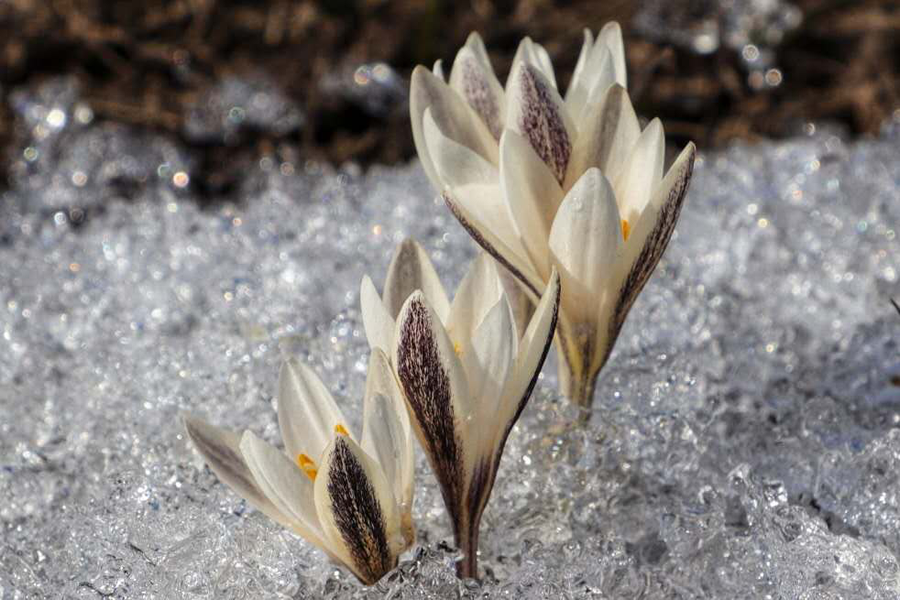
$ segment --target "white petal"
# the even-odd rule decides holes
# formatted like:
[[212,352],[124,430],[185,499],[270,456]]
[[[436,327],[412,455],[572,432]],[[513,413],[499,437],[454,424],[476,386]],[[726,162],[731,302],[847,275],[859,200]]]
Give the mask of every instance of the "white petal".
[[693,143],[689,143],[677,158],[662,181],[657,187],[625,244],[618,266],[617,280],[621,282],[621,295],[635,298],[649,277],[663,253],[674,228],[691,179],[696,152],[696,148]]
[[260,487],[277,507],[294,521],[296,527],[307,540],[320,548],[327,548],[315,508],[313,493],[313,482],[299,467],[280,450],[261,440],[250,431],[244,433],[240,443],[240,450],[249,468]]
[[332,437],[336,425],[347,426],[347,421],[331,395],[318,376],[311,368],[294,358],[284,361],[279,375],[278,414],[279,425],[286,449],[291,458],[296,458],[301,452],[314,459],[318,457]]
[[590,85],[586,82],[589,66],[589,59],[593,48],[594,40],[590,29],[584,28],[584,40],[573,74],[568,87],[566,91],[565,100],[569,112],[578,124],[577,114],[579,115],[583,106],[586,101]]
[[432,69],[432,73],[440,80],[446,82],[446,78],[444,73],[443,64],[443,60],[439,59],[435,61]]
[[444,187],[454,187],[469,184],[490,184],[496,182],[498,178],[497,167],[483,158],[471,149],[450,139],[441,132],[431,115],[431,108],[425,110],[423,123],[425,140],[428,149],[428,153],[432,157],[437,174]]
[[557,84],[554,71],[550,57],[543,45],[535,43],[534,46],[535,54],[542,72],[547,78],[553,87],[557,89]]
[[610,87],[616,83],[613,58],[608,48],[601,44],[596,44],[589,66],[589,70],[585,78],[585,86],[587,90],[585,100],[577,113],[573,112],[573,118],[577,120],[580,132],[590,125],[590,121],[596,116],[601,114],[597,109],[603,102]]
[[384,305],[392,317],[396,318],[408,297],[417,290],[421,290],[428,299],[430,304],[444,323],[449,313],[449,301],[432,263],[424,249],[413,238],[407,238],[396,248],[389,267],[384,290]]
[[518,347],[518,351],[513,372],[504,390],[503,398],[499,404],[496,415],[496,436],[494,444],[501,452],[506,438],[528,401],[552,342],[557,319],[561,292],[559,274],[554,270],[551,275],[549,284],[535,310],[534,314]]
[[424,296],[418,291],[408,299],[398,318],[395,336],[396,344],[393,356],[393,364],[406,400],[415,432],[445,493],[456,501],[460,500],[465,492],[466,478],[466,421],[473,413],[473,404],[464,370],[453,344]]
[[563,181],[571,155],[576,130],[563,101],[556,90],[539,70],[530,64],[521,64],[512,71],[507,91],[507,128],[519,134],[528,141],[536,153],[548,167],[559,183]]
[[472,400],[462,363],[457,355],[456,348],[426,297],[417,291],[405,303],[397,320],[393,364],[400,384],[411,407],[415,408],[425,403],[438,402],[446,406],[454,419],[464,419],[472,413]]
[[575,89],[583,76],[591,53],[593,48],[594,40],[593,34],[589,28],[583,28],[583,42],[570,82],[569,86],[566,92],[565,100],[568,103],[572,94],[575,93]]
[[271,519],[288,528],[293,528],[295,524],[294,520],[275,505],[260,487],[247,465],[240,451],[240,435],[211,425],[202,420],[182,413],[182,420],[187,433],[194,446],[220,480],[249,502],[253,506]]
[[566,104],[580,131],[586,128],[592,120],[592,115],[599,115],[597,108],[602,105],[603,99],[611,85],[617,83],[624,88],[627,82],[625,67],[624,50],[621,33],[621,29],[617,23],[608,23],[601,31],[595,43],[590,48],[585,43],[566,98]]
[[471,339],[476,329],[492,307],[501,297],[503,290],[494,259],[485,252],[481,252],[471,264],[463,280],[459,286],[450,308],[450,312],[446,327],[449,336],[455,344]]
[[593,323],[596,310],[604,295],[606,282],[612,277],[617,253],[622,243],[622,233],[618,208],[611,185],[598,169],[592,168],[579,179],[563,200],[550,233],[549,246],[554,263],[560,273],[563,291],[562,303],[567,316],[576,322]]
[[[544,47],[533,42],[530,37],[526,37],[521,40],[513,59],[510,74],[514,73],[517,68],[524,64],[531,65],[540,71],[552,87],[556,89],[556,83],[554,71],[549,56]],[[510,90],[508,80],[507,85],[507,94]]]
[[519,230],[512,216],[510,208],[502,192],[501,186],[496,181],[491,185],[476,184],[461,186],[445,191],[445,196],[451,196],[471,213],[477,215],[479,221],[493,233],[512,252],[528,264],[530,269],[536,272],[534,264],[531,260],[523,244]]
[[460,49],[454,61],[450,79],[450,86],[459,93],[487,127],[495,139],[499,139],[504,124],[504,92],[491,67],[484,50],[483,42],[479,44],[480,38],[474,41],[470,35],[470,43]]
[[[523,250],[518,249],[521,245],[518,240],[510,238],[509,228],[504,229],[495,225],[496,219],[478,210],[473,200],[477,195],[473,190],[460,189],[444,191],[444,200],[451,212],[477,243],[514,276],[522,282],[526,289],[536,300],[544,289],[544,283]],[[489,192],[499,196],[499,189]],[[459,195],[460,190],[465,195]]]
[[500,171],[502,194],[509,204],[509,211],[512,215],[521,234],[521,241],[542,279],[549,277],[550,266],[547,242],[553,219],[563,197],[563,192],[554,176],[529,143],[522,136],[508,129],[501,138],[500,151]]
[[482,38],[477,32],[473,31],[468,36],[464,46],[472,50],[475,56],[482,64],[485,68],[493,70],[492,68],[486,48]]
[[361,441],[361,448],[380,465],[392,487],[394,495],[402,510],[410,511],[412,507],[413,491],[413,457],[412,434],[405,404],[387,356],[379,349],[375,349],[371,354],[369,362],[364,403],[363,430]]
[[440,190],[442,186],[434,164],[435,159],[431,157],[425,142],[424,129],[424,116],[426,109],[430,109],[432,117],[444,134],[452,140],[469,148],[491,162],[497,163],[497,144],[485,125],[474,113],[460,96],[442,80],[422,66],[416,66],[411,77],[410,100],[410,108],[411,122],[416,149],[427,175],[435,187]]
[[[634,302],[650,277],[666,248],[676,225],[691,178],[696,149],[690,142],[672,166],[645,209],[624,246],[622,256],[617,264],[617,273],[610,287],[616,295],[606,302],[599,315],[598,320],[608,333],[607,347],[613,344]],[[594,372],[598,371],[609,354],[609,351],[596,353],[591,367]]]
[[501,286],[508,298],[512,308],[519,339],[523,335],[532,314],[534,305],[532,301],[529,293],[522,282],[517,279],[509,270],[498,263],[492,258],[496,264],[498,274]]
[[349,437],[338,434],[326,449],[315,485],[315,506],[326,537],[332,546],[340,549],[339,555],[345,563],[363,583],[370,585],[378,581],[383,575],[396,566],[397,558],[406,545],[401,532],[400,516],[392,491],[380,467]]
[[617,22],[609,22],[603,27],[598,35],[597,41],[597,45],[603,45],[610,50],[615,76],[615,82],[627,89],[627,73],[624,46],[621,28]]
[[370,278],[366,275],[362,279],[360,295],[362,318],[368,342],[371,349],[378,348],[385,352],[390,352],[393,344],[394,319],[390,315]]
[[665,148],[663,128],[658,118],[654,119],[642,133],[614,186],[622,217],[631,224],[635,224],[649,201],[652,194],[662,179]]
[[498,424],[496,420],[497,409],[503,397],[503,391],[515,362],[518,350],[518,341],[511,307],[504,293],[476,329],[475,334],[461,352],[461,357],[469,383],[469,388],[476,406],[476,411],[470,424],[472,440],[479,444],[482,454],[489,456],[493,453],[493,441]]
[[591,104],[585,109],[588,113],[586,129],[580,131],[566,177],[564,188],[568,189],[589,168],[598,167],[608,179],[614,181],[622,169],[641,133],[639,123],[627,93],[622,87],[616,84],[610,87],[601,105]]

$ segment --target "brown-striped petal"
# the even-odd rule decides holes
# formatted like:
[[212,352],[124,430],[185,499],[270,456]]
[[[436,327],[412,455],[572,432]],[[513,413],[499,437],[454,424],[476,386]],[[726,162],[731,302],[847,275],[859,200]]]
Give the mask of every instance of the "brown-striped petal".
[[319,518],[326,536],[333,547],[340,550],[339,556],[363,583],[371,585],[396,566],[398,557],[406,545],[401,532],[399,513],[392,491],[380,467],[348,436],[337,434],[324,453],[320,470],[315,482],[315,503]]
[[507,92],[507,128],[519,134],[529,142],[536,153],[549,168],[559,183],[563,182],[571,155],[574,141],[575,127],[558,92],[541,71],[531,64],[521,63],[512,73]]

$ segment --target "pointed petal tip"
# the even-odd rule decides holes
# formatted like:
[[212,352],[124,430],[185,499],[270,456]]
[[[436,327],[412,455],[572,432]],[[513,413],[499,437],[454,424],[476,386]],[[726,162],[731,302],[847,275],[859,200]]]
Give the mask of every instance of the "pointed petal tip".
[[241,452],[246,456],[247,452],[251,452],[265,443],[253,432],[250,430],[245,430],[241,435],[239,445]]
[[618,31],[619,35],[621,35],[622,30],[620,25],[617,21],[613,20],[608,22],[601,28],[601,32],[605,31],[609,31],[613,32]]
[[400,254],[404,252],[417,251],[422,249],[422,247],[416,239],[410,236],[403,239],[397,247],[395,251],[395,255]]
[[374,348],[371,352],[370,360],[376,359],[386,361],[387,357],[386,353],[380,348]]
[[[573,189],[577,186],[587,191],[600,190],[604,198],[611,197],[615,206],[615,194],[612,183],[603,171],[598,167],[594,166],[587,169],[576,181],[572,188]],[[577,193],[572,196],[577,197]]]
[[551,284],[558,288],[560,287],[560,276],[557,268],[554,265],[551,270],[551,274],[550,279]]
[[428,299],[422,290],[416,288],[408,297],[402,306],[400,314],[404,314],[413,304],[429,305]]
[[469,33],[466,40],[465,45],[468,46],[472,44],[483,44],[483,39],[477,31],[474,30]]
[[675,174],[673,170],[677,165],[682,165],[681,172],[677,177],[682,179],[685,187],[692,177],[693,173],[693,169],[697,154],[697,147],[693,141],[689,141],[678,155],[675,160],[669,168],[665,175],[665,178]]
[[444,72],[443,66],[443,62],[442,58],[435,61],[432,69],[432,73],[438,78],[443,81],[447,81]]
[[185,410],[180,410],[178,417],[188,437],[197,449],[202,453],[207,444],[205,442],[206,438],[214,437],[218,432],[233,433],[227,430],[222,429],[209,423],[205,420]]
[[190,412],[184,409],[180,409],[177,415],[178,420],[182,425],[186,430],[197,418],[193,416]]
[[[444,80],[439,74],[433,72],[423,65],[416,65],[410,77],[410,97],[416,97],[427,92],[429,85],[429,80],[436,79]],[[436,66],[440,65],[440,71],[442,71],[442,61],[438,60],[435,64]]]
[[368,368],[370,371],[376,368],[391,371],[390,360],[385,350],[379,347],[376,347],[371,349]]
[[435,76],[423,65],[416,65],[413,70],[411,77],[411,86],[417,85],[423,77],[429,76]]
[[[299,361],[294,357],[287,356],[283,358],[279,369],[278,384],[279,390],[284,390],[284,384],[286,384],[288,377],[295,375],[298,369]],[[278,400],[279,404],[285,400],[280,392]]]
[[187,437],[195,448],[199,450],[202,448],[202,429],[210,426],[203,420],[197,417],[185,410],[180,410],[178,414],[178,419]]
[[386,277],[383,296],[384,304],[392,318],[396,318],[406,300],[413,291],[420,290],[425,294],[442,320],[446,318],[449,307],[449,301],[433,264],[424,248],[412,238],[406,238],[395,250]]
[[611,84],[607,92],[608,95],[612,97],[613,96],[620,100],[623,95],[626,96],[628,95],[627,89],[623,85],[618,82],[614,82],[616,83]]

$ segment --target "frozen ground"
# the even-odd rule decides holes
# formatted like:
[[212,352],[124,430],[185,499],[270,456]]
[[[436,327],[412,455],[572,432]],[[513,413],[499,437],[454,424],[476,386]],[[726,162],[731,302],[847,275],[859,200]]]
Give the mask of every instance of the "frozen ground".
[[368,352],[358,310],[358,283],[365,272],[381,283],[394,245],[409,234],[423,242],[450,288],[460,280],[474,247],[446,210],[435,202],[420,167],[333,170],[266,159],[244,177],[243,204],[200,210],[184,186],[192,162],[170,144],[91,123],[89,110],[57,92],[20,98],[22,125],[44,135],[25,141],[0,217],[0,598],[517,598],[896,599],[900,595],[900,318],[888,301],[897,290],[900,210],[900,127],[888,126],[880,139],[848,144],[829,132],[702,155],[675,239],[630,317],[601,382],[590,428],[571,427],[572,412],[555,393],[554,357],[508,446],[481,538],[485,582],[460,584],[453,575],[448,526],[432,476],[419,455],[417,502],[418,547],[377,587],[366,590],[301,540],[275,527],[219,482],[188,448],[175,416],[185,408],[218,424],[278,439],[272,398],[281,354],[295,353],[312,363],[338,397],[359,407]]

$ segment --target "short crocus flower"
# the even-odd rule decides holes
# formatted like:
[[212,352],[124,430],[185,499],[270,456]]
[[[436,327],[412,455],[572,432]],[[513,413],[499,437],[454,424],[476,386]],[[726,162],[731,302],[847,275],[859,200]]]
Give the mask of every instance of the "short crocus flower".
[[310,368],[292,359],[284,364],[279,380],[278,419],[285,446],[285,452],[263,441],[249,431],[241,435],[218,428],[185,414],[183,420],[190,440],[220,479],[264,514],[325,552],[330,558],[347,566],[361,582],[372,585],[397,565],[399,555],[415,542],[412,522],[413,476],[412,434],[402,396],[385,353],[374,350],[370,359],[364,404],[363,432],[359,444],[348,429],[346,419],[323,383]]
[[376,352],[385,347],[392,347],[392,363],[403,391],[415,431],[441,487],[444,502],[452,521],[455,540],[464,557],[457,566],[460,577],[477,577],[477,550],[480,520],[492,490],[506,439],[529,399],[553,337],[559,304],[560,282],[554,271],[522,338],[518,336],[509,300],[500,282],[495,263],[486,253],[476,259],[450,304],[423,250],[410,240],[399,249],[389,270],[383,301],[367,278],[363,284],[363,318],[370,343]]
[[456,58],[447,84],[439,63],[433,72],[418,66],[412,76],[410,105],[414,139],[422,166],[454,215],[477,242],[516,277],[534,302],[546,290],[553,267],[560,272],[563,294],[556,340],[560,358],[560,380],[563,393],[584,407],[590,406],[597,375],[608,358],[629,310],[660,259],[674,230],[691,176],[696,149],[691,142],[664,173],[664,132],[657,118],[642,130],[627,92],[624,53],[620,29],[615,23],[605,26],[595,41],[589,30],[565,98],[559,94],[547,51],[527,38],[520,44],[505,89],[498,83],[481,40],[474,32]]

